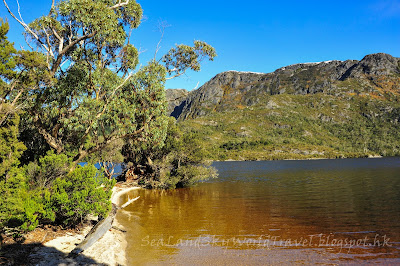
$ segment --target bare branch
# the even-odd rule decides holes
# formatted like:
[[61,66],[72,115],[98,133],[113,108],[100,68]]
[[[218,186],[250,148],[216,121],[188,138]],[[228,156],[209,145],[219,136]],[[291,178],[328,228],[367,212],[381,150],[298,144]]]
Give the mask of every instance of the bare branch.
[[[29,48],[33,51],[34,49],[33,48],[29,43],[27,39],[27,38],[26,34],[23,34],[24,36],[25,41]],[[21,45],[21,49],[24,50],[22,46]]]
[[[24,90],[25,89],[21,89],[18,93],[14,100],[13,101],[10,105],[12,108],[3,115],[2,116],[0,119],[0,127],[6,121],[9,116],[10,115],[17,111],[19,108],[20,107],[14,105],[18,102],[17,101],[22,94]],[[0,114],[3,108],[3,103],[1,103],[0,106]],[[10,92],[14,89],[12,88],[11,87]],[[5,102],[5,98],[4,97],[3,102]],[[16,84],[16,82],[13,83]]]
[[69,51],[72,47],[81,41],[92,37],[96,34],[96,31],[93,31],[93,32],[80,37],[71,42],[65,47],[63,49],[58,55],[56,60],[52,67],[51,72],[54,74],[56,72],[62,61],[63,55]]
[[54,54],[51,48],[50,40],[50,36],[47,32],[43,25],[42,24],[42,29],[43,31],[46,35],[47,47],[48,45],[49,49],[50,56],[54,58]]
[[16,0],[18,9],[18,13],[22,22],[25,23],[23,20],[23,19],[20,12],[20,7],[19,2],[20,1]]
[[16,20],[25,28],[25,26],[26,24],[22,21],[17,18],[12,12],[9,7],[6,1],[4,0],[3,1],[3,2],[8,11],[12,17]]
[[60,37],[60,36],[54,28],[55,27],[51,27],[51,29],[55,37],[59,40],[59,44],[58,53],[61,53],[63,49],[63,41],[64,41],[63,37]]
[[158,27],[161,34],[161,36],[156,48],[156,50],[154,56],[154,60],[156,60],[156,56],[161,47],[160,45],[164,36],[165,30],[165,28],[169,27],[171,25],[168,25],[166,21],[159,21],[159,23]]
[[17,95],[11,104],[13,107],[15,105],[19,98],[22,94],[24,90],[25,89],[21,89],[18,93]]
[[72,42],[73,33],[72,26],[72,22],[70,19],[69,23],[70,35],[68,36],[69,44]]
[[[31,34],[42,46],[48,53],[50,53],[49,49],[40,39],[36,33],[32,31],[28,25],[21,19],[21,20],[17,18],[13,12],[10,9],[6,1],[7,0],[3,0],[3,2],[5,6],[10,14],[19,24],[23,26],[25,30]],[[19,7],[19,2],[18,4],[18,9]]]
[[178,77],[184,74],[185,74],[186,70],[185,71],[178,73],[170,77],[166,78],[166,80],[170,80],[174,78]]
[[196,85],[192,90],[196,90],[199,86],[200,81],[198,81]]
[[129,199],[129,195],[128,197],[128,201],[121,206],[120,209],[122,209],[126,207],[132,203],[140,198],[140,196],[137,197],[132,199]]
[[110,9],[114,9],[125,6],[129,4],[129,0],[126,0],[126,2],[123,2],[119,1],[119,3],[111,7],[110,8]]
[[52,5],[50,10],[50,14],[52,11],[55,7],[55,0],[52,0]]
[[42,124],[42,123],[39,117],[36,115],[34,118],[34,123],[37,128],[39,132],[45,139],[48,144],[57,151],[57,154],[60,154],[64,149],[64,147],[61,141],[58,139],[54,137],[48,132],[47,131]]

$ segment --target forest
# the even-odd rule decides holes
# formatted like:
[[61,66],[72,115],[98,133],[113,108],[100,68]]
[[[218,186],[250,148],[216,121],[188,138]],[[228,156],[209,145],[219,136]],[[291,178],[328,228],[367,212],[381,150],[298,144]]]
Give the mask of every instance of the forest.
[[[189,130],[183,131],[178,127],[174,118],[169,117],[166,111],[165,81],[180,76],[189,70],[199,72],[202,60],[213,60],[216,55],[215,48],[203,41],[196,41],[191,45],[181,44],[171,48],[165,55],[156,56],[148,62],[139,62],[139,51],[130,41],[131,32],[140,26],[143,13],[141,6],[134,1],[88,0],[71,0],[57,2],[53,1],[48,13],[27,24],[17,11],[13,10],[3,1],[10,17],[0,19],[0,191],[2,197],[0,204],[0,234],[20,239],[23,233],[43,225],[57,225],[68,228],[78,225],[90,214],[105,217],[111,209],[110,197],[112,188],[115,184],[112,167],[117,163],[123,163],[127,170],[139,171],[137,183],[143,187],[164,189],[189,186],[200,180],[216,176],[215,170],[208,165],[206,152],[196,133]],[[7,37],[10,29],[6,19],[14,19],[25,29],[24,35],[30,50],[17,50]]]

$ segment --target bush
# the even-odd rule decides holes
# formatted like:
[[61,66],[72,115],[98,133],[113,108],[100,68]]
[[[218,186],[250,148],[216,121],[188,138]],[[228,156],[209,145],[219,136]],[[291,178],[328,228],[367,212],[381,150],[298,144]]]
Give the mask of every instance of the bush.
[[[14,112],[0,127],[0,179],[6,178],[7,173],[11,168],[19,165],[19,159],[22,153],[26,148],[23,143],[18,140],[19,115]],[[6,108],[5,105],[0,107]]]
[[173,120],[169,125],[167,133],[166,144],[161,152],[164,156],[158,162],[159,166],[164,171],[160,171],[160,175],[158,181],[155,185],[151,185],[150,187],[162,188],[166,189],[171,188],[179,188],[191,186],[200,181],[217,177],[216,169],[210,166],[210,162],[206,159],[209,155],[204,147],[204,144],[197,132],[191,131],[182,133]]
[[[111,210],[111,202],[109,201],[111,194],[111,189],[114,184],[114,181],[109,181],[97,175],[103,175],[92,165],[87,165],[84,167],[79,166],[76,169],[65,177],[60,177],[55,180],[51,189],[51,195],[47,206],[53,210],[55,215],[55,221],[69,227],[74,226],[83,221],[86,216],[90,214],[94,215],[105,216]],[[101,187],[97,180],[102,179],[105,182]]]
[[0,194],[2,195],[2,199],[0,202],[0,231],[13,235],[15,237],[19,236],[23,232],[33,230],[38,225],[41,215],[45,213],[41,200],[40,193],[36,190],[30,190],[25,173],[23,169],[14,167],[9,171],[7,180],[0,181]]
[[[75,226],[84,220],[88,214],[104,216],[108,213],[111,208],[111,203],[109,199],[111,195],[111,189],[114,183],[106,178],[92,165],[81,167],[80,166],[68,175],[58,177],[52,181],[52,185],[47,188],[33,186],[26,174],[24,168],[13,167],[8,173],[8,180],[0,180],[0,193],[2,196],[0,203],[0,232],[18,238],[25,232],[33,230],[40,224],[49,224],[53,223],[60,224],[69,227]],[[51,164],[47,159],[54,157],[53,153],[49,158],[41,160],[42,166]],[[55,160],[54,164],[56,164],[64,160]]]
[[69,172],[71,160],[67,155],[63,154],[55,154],[52,150],[47,152],[46,156],[39,158],[38,163],[32,161],[27,167],[27,174],[30,180],[35,187],[43,188],[47,187],[47,188],[51,187],[52,183],[56,178],[65,176]]
[[185,165],[187,166],[182,166],[178,169],[177,170],[175,176],[176,176],[175,180],[178,180],[178,182],[174,184],[174,187],[180,188],[185,187],[191,186],[198,182],[209,179],[210,178],[215,178],[217,177],[217,173],[215,169],[215,168],[203,166],[195,165]]

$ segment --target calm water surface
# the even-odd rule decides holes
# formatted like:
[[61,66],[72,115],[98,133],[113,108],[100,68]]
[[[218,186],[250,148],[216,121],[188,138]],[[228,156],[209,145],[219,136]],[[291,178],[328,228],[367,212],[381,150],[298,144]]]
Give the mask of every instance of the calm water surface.
[[302,161],[221,162],[213,163],[219,172],[219,178],[202,183],[192,188],[169,191],[157,191],[141,190],[133,193],[142,197],[118,215],[117,219],[126,228],[129,247],[127,251],[129,265],[146,264],[258,264],[320,263],[325,264],[350,263],[400,263],[400,158],[384,158],[382,159],[357,159]]

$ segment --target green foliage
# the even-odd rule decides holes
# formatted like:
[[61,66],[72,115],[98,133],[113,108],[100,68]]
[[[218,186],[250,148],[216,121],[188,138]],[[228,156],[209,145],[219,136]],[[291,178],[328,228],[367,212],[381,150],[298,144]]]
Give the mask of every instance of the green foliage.
[[13,44],[8,41],[6,36],[9,30],[9,26],[8,23],[4,22],[2,18],[0,18],[0,78],[1,76],[0,83],[0,96],[4,99],[6,95],[5,92],[6,83],[2,80],[4,79],[9,80],[13,78],[15,74],[14,67],[15,69],[16,64],[13,56],[16,52],[15,48],[14,48]]
[[[131,103],[136,106],[136,110],[125,109],[123,114],[128,115],[133,112],[135,112],[133,119],[140,127],[134,129],[142,131],[138,134],[134,134],[126,137],[124,146],[122,150],[126,162],[144,163],[150,157],[154,150],[162,147],[166,136],[167,125],[166,106],[164,87],[165,77],[166,73],[164,67],[155,62],[153,62],[137,73],[133,80],[132,86],[124,91],[127,96],[123,98],[123,102],[131,100],[137,103]],[[121,124],[120,127],[125,127],[129,124]]]
[[46,156],[40,158],[38,162],[31,162],[27,167],[27,175],[29,176],[31,184],[36,187],[43,188],[47,188],[51,187],[53,181],[57,178],[65,176],[69,172],[71,162],[71,158],[69,158],[64,154],[56,155],[53,151],[49,151]]
[[[13,78],[15,74],[14,68],[16,67],[15,61],[13,56],[16,51],[13,46],[13,44],[8,41],[6,35],[9,31],[9,27],[8,23],[5,23],[1,17],[0,20],[0,100],[0,104],[3,104],[4,100],[5,100],[9,93],[9,87],[7,81]],[[1,106],[0,109],[1,111]]]
[[88,157],[87,161],[94,164],[98,163],[104,172],[105,178],[106,176],[109,180],[110,179],[112,178],[114,173],[114,168],[118,165],[116,164],[121,164],[124,162],[124,158],[121,152],[124,142],[123,140],[117,140],[113,142],[112,142],[105,147],[103,148],[105,149],[100,150],[92,156]]
[[162,59],[169,74],[172,75],[180,75],[184,72],[189,68],[195,71],[200,71],[200,61],[207,57],[212,61],[217,55],[214,48],[205,42],[196,40],[193,46],[183,45],[176,45],[176,47],[171,49]]
[[[128,31],[139,27],[142,16],[141,6],[135,1],[118,2],[114,1],[69,0],[59,2],[53,5],[49,14],[38,18],[28,25],[24,25],[30,44],[36,51],[21,51],[15,59],[19,70],[15,91],[20,91],[24,97],[16,97],[11,100],[22,103],[27,115],[26,122],[37,129],[51,148],[57,153],[73,154],[73,163],[72,168],[85,158],[92,157],[111,143],[119,139],[126,139],[128,143],[136,147],[148,141],[161,146],[165,136],[165,103],[164,86],[167,76],[181,75],[188,69],[199,71],[201,61],[207,58],[211,60],[216,56],[213,48],[204,42],[195,41],[193,46],[179,45],[173,52],[169,53],[168,59],[152,60],[137,70],[139,50],[130,43]],[[171,69],[172,64],[175,70]]]
[[165,143],[165,145],[157,149],[152,149],[151,158],[154,162],[155,166],[158,170],[151,178],[143,179],[138,183],[149,188],[160,188],[165,189],[186,187],[191,186],[200,181],[217,177],[216,170],[210,166],[210,161],[206,160],[209,156],[205,149],[199,136],[194,132],[182,132],[179,128],[174,118],[170,117],[168,120],[168,128]]
[[[55,214],[55,218],[56,222],[61,223],[67,226],[73,226],[83,221],[86,216],[90,214],[104,216],[111,210],[111,202],[109,201],[111,194],[111,189],[114,184],[113,181],[108,181],[101,177],[93,178],[97,175],[101,175],[93,165],[89,166],[88,165],[84,167],[78,166],[76,169],[65,177],[60,177],[55,180],[51,189],[51,195],[47,204],[47,207],[52,209]],[[103,186],[100,186],[100,183],[96,181],[99,180],[104,181]]]
[[0,181],[0,192],[2,196],[2,200],[0,202],[0,232],[5,232],[17,237],[23,232],[33,230],[39,224],[39,215],[44,212],[43,206],[41,203],[41,199],[38,195],[37,191],[31,190],[24,172],[21,168],[14,167],[9,172],[7,180]]
[[5,177],[9,169],[18,165],[19,163],[19,159],[22,153],[26,148],[18,139],[19,132],[18,128],[19,122],[19,118],[18,114],[12,114],[0,127],[0,180]]
[[21,118],[22,118],[19,125],[20,134],[19,135],[19,139],[23,142],[27,149],[23,153],[20,159],[21,165],[26,165],[31,162],[38,161],[41,157],[45,156],[50,149],[50,147],[44,138],[32,124],[26,122],[26,119],[31,119],[24,113]]
[[[165,57],[147,62],[139,67],[139,51],[129,41],[130,30],[139,27],[142,16],[142,8],[136,1],[80,0],[66,0],[54,2],[48,15],[41,16],[26,26],[22,19],[17,21],[24,27],[30,51],[16,51],[6,37],[10,26],[0,21],[0,192],[6,198],[0,202],[0,231],[21,232],[34,229],[39,223],[53,223],[73,226],[80,222],[89,214],[105,216],[112,206],[109,200],[114,183],[92,166],[78,167],[80,161],[113,163],[122,160],[120,149],[124,144],[126,161],[131,161],[140,153],[142,160],[157,156],[163,148],[167,133],[166,102],[164,88],[166,79],[182,74],[189,69],[199,72],[201,60],[213,59],[216,55],[213,47],[203,42],[195,41],[193,46],[179,45]],[[191,154],[182,166],[200,164],[202,160]],[[170,184],[172,188],[183,180],[187,175],[183,168],[177,181]],[[29,149],[22,155],[23,167],[19,161],[25,148],[23,141]],[[12,12],[4,1],[8,12]],[[19,114],[23,121],[20,125]]]
[[209,166],[201,165],[185,164],[176,169],[175,174],[174,172],[175,180],[178,178],[177,181],[178,181],[175,185],[175,187],[187,187],[192,186],[197,183],[211,178],[216,178],[217,176],[215,169]]
[[209,155],[213,160],[267,160],[290,159],[325,158],[363,157],[380,155],[385,156],[396,156],[400,154],[400,138],[398,132],[400,128],[399,119],[399,102],[362,96],[336,96],[319,93],[314,95],[293,95],[287,94],[269,96],[268,100],[277,104],[273,109],[267,107],[264,103],[241,109],[234,109],[222,113],[214,112],[206,116],[180,122],[182,130],[195,130],[198,134]]
[[37,227],[39,223],[44,224],[52,223],[61,224],[68,227],[74,226],[81,222],[89,214],[105,216],[110,209],[111,204],[109,200],[111,193],[111,189],[115,181],[110,181],[92,165],[91,166],[79,167],[70,173],[68,173],[69,166],[71,159],[64,155],[57,155],[50,151],[47,155],[39,159],[38,163],[32,163],[25,167],[12,167],[7,175],[7,179],[0,180],[0,192],[2,195],[2,201],[0,201],[0,233],[4,233],[18,237],[24,232],[32,230]]
[[245,140],[246,141],[228,141],[228,142],[221,145],[220,147],[221,149],[230,150],[238,150],[249,149],[261,146],[265,146],[266,145],[271,144],[271,142],[267,140],[264,141],[262,140],[249,141]]

